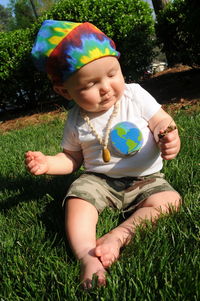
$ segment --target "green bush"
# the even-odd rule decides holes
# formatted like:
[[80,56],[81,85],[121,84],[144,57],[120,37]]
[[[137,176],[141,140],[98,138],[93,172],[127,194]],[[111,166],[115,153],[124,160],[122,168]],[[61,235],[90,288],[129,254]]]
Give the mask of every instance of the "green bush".
[[153,41],[154,23],[149,5],[141,0],[81,0],[61,0],[53,8],[39,19],[31,28],[24,30],[20,30],[10,33],[2,33],[0,36],[0,59],[2,63],[0,70],[1,99],[0,103],[11,102],[26,102],[34,105],[36,102],[45,100],[52,96],[52,91],[45,75],[36,71],[31,60],[30,55],[35,36],[43,20],[47,19],[66,20],[77,22],[90,22],[94,24],[115,41],[117,48],[121,53],[120,61],[123,71],[127,78],[137,79],[151,62],[153,55],[154,39]]
[[19,107],[28,104],[28,106],[33,105],[33,106],[39,101],[51,94],[46,92],[49,90],[49,84],[47,80],[45,75],[38,72],[33,65],[33,63],[30,54],[34,40],[35,34],[39,28],[35,26],[29,29],[19,30],[7,33],[0,33],[0,59],[1,63],[0,70],[0,105],[2,106],[8,104],[15,104]]
[[164,10],[160,12],[157,18],[156,29],[156,33],[160,43],[160,44],[164,45],[162,47],[163,52],[165,52],[169,65],[172,66],[179,63],[192,66],[200,66],[200,6],[198,0],[175,0],[168,4]]

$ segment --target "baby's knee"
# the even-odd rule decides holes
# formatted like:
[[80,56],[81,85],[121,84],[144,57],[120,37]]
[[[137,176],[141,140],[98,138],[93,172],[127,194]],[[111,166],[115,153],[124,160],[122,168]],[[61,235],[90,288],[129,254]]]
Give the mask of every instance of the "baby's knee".
[[147,199],[144,202],[142,207],[152,207],[162,212],[174,211],[178,211],[179,207],[180,209],[181,201],[181,197],[178,192],[174,191],[164,191],[152,195]]
[[181,200],[181,196],[177,192],[173,191],[167,191],[166,194],[163,199],[160,199],[161,210],[162,208],[164,212],[165,211],[170,212],[173,211],[178,211],[180,207],[182,202]]
[[171,205],[174,209],[174,210],[178,211],[182,203],[182,199],[179,193],[175,192],[175,196],[172,200],[171,203]]

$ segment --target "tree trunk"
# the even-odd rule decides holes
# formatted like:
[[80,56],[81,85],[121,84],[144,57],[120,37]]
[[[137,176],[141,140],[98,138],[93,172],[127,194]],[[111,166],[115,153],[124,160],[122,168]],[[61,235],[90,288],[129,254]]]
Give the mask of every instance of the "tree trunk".
[[152,2],[156,16],[158,14],[160,10],[163,10],[167,3],[169,3],[170,0],[152,0]]
[[30,0],[30,4],[31,2],[32,9],[34,13],[35,18],[36,18],[37,20],[38,16],[35,5],[34,4],[33,0]]
[[[171,0],[152,0],[152,2],[156,17],[158,15],[160,11],[162,11],[165,7],[170,1]],[[171,59],[169,59],[167,51],[163,52],[165,53],[166,59],[169,64],[170,60]],[[163,41],[164,47],[164,49],[167,49],[167,47],[165,47],[165,43],[166,45],[165,41]]]

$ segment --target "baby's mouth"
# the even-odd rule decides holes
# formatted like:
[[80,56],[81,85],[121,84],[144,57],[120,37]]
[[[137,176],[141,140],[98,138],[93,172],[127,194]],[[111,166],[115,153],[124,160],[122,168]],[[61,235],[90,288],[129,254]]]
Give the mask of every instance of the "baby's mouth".
[[101,104],[109,102],[114,95],[107,94],[106,96],[102,97]]

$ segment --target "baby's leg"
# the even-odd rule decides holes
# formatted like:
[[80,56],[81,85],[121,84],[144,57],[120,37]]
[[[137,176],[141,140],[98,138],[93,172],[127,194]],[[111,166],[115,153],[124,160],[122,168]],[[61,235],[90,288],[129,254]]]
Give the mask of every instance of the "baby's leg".
[[105,285],[105,270],[100,260],[96,256],[94,251],[96,247],[96,226],[98,219],[98,213],[95,207],[91,204],[81,199],[76,198],[72,198],[67,200],[66,207],[66,232],[73,251],[75,255],[81,262],[81,279],[85,288],[90,288],[92,280],[93,275],[98,276],[98,285]]
[[95,250],[96,257],[97,255],[105,268],[111,266],[114,261],[119,257],[120,248],[128,244],[133,236],[135,232],[136,227],[141,224],[148,220],[153,222],[157,220],[162,213],[169,213],[171,209],[178,210],[180,203],[180,196],[177,192],[173,191],[164,191],[152,195],[143,202],[138,208],[130,217],[117,227],[97,240],[97,246]]

